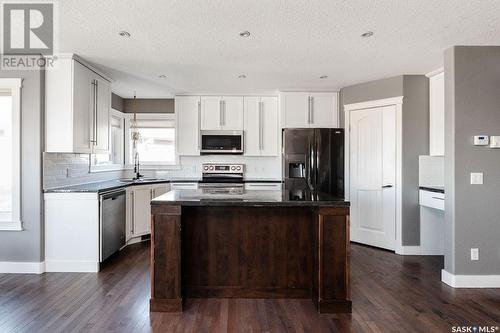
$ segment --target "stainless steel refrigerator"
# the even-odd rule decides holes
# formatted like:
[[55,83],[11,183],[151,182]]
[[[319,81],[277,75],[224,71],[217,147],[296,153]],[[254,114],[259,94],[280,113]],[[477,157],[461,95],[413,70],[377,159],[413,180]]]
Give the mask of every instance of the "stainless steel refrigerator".
[[339,197],[344,197],[344,129],[335,129],[319,128],[317,129],[284,129],[282,134],[283,152],[283,176],[285,188],[290,191],[290,195],[300,199],[306,192],[321,193],[327,193]]

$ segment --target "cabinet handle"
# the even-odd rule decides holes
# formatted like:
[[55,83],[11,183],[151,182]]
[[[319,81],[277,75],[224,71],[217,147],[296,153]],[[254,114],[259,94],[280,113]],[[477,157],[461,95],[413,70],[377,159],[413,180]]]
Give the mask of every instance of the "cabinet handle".
[[223,103],[221,99],[219,102],[219,126],[222,127],[222,103]]
[[226,124],[226,103],[223,99],[222,103],[223,101],[222,116],[222,125],[225,126]]
[[310,118],[309,122],[311,125],[314,121],[313,116],[313,113],[314,109],[313,111],[314,106],[313,102],[313,98],[311,95],[310,100],[310,115],[309,120]]
[[444,201],[445,199],[444,198],[436,197],[433,196],[432,199],[440,200]]
[[199,99],[197,104],[198,106],[198,150],[201,150],[201,115],[201,102]]
[[95,140],[95,144],[97,147],[98,143],[98,134],[97,125],[98,107],[98,80],[95,80],[95,109],[94,122]]
[[93,147],[96,143],[95,130],[95,124],[96,104],[96,80],[92,80],[91,84],[92,86],[92,125],[91,123],[92,129],[92,137],[90,141]]
[[307,120],[308,124],[311,124],[311,98],[309,95],[308,100],[308,116]]
[[391,188],[394,186],[392,185],[383,185],[382,188]]
[[263,103],[261,100],[259,103],[259,149],[262,150],[263,150]]

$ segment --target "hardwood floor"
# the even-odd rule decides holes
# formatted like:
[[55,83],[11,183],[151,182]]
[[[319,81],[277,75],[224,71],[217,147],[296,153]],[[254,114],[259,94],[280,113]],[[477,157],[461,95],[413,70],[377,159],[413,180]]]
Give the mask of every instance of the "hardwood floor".
[[51,273],[40,275],[0,274],[0,332],[209,332],[442,332],[451,332],[452,325],[500,325],[500,289],[453,289],[440,282],[441,257],[400,256],[384,251],[353,244],[351,250],[351,273],[353,314],[319,315],[310,300],[191,299],[187,301],[186,311],[181,314],[149,313],[150,282],[149,277],[149,243],[132,245],[112,259],[99,274]]

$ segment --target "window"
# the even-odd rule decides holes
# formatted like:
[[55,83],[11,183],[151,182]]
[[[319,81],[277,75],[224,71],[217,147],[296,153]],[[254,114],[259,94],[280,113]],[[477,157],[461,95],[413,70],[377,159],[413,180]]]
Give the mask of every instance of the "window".
[[20,97],[21,79],[0,79],[0,152],[2,152],[2,163],[0,163],[0,195],[0,230],[22,230],[21,220],[20,203],[21,194],[20,183],[21,166],[20,163]]
[[91,171],[102,171],[121,170],[124,168],[125,160],[125,143],[124,145],[125,137],[125,119],[126,115],[116,110],[111,110],[110,121],[110,154],[91,154]]
[[172,165],[176,164],[175,138],[175,122],[173,116],[169,115],[139,115],[136,124],[136,129],[140,134],[140,138],[137,142],[134,150],[132,135],[133,129],[129,126],[128,136],[129,146],[129,163],[133,165],[135,152],[139,154],[139,160],[142,165]]
[[[12,175],[12,143],[13,139],[12,134],[12,97],[10,93],[5,92],[0,94],[0,150],[6,158],[5,163],[0,163],[0,174],[5,175]],[[12,177],[0,177],[0,214],[4,214],[12,211]]]

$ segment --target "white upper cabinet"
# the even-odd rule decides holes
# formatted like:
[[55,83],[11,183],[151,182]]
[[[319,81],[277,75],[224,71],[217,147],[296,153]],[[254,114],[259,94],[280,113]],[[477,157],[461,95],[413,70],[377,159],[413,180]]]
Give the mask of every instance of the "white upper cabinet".
[[444,155],[444,112],[445,114],[444,105],[444,73],[442,72],[429,78],[430,100],[430,129],[429,133],[430,151],[430,155]]
[[222,119],[221,120],[222,108],[222,101],[221,97],[217,96],[201,96],[201,130],[217,130],[221,129]]
[[243,97],[239,96],[232,97],[222,97],[222,130],[243,130],[243,117],[244,119]]
[[244,98],[244,106],[245,156],[278,156],[279,152],[278,148],[279,144],[279,134],[280,130],[278,124],[278,97],[258,97],[250,96]]
[[299,128],[310,127],[309,120],[309,93],[282,93],[281,96],[281,104],[283,123],[283,128]]
[[288,92],[281,94],[281,106],[283,123],[282,124],[283,128],[334,128],[338,127],[338,93],[312,93]]
[[310,127],[319,128],[338,128],[338,93],[310,93]]
[[47,70],[45,75],[46,103],[46,152],[86,153],[109,153],[109,116],[111,105],[111,91],[110,80],[85,63],[80,59],[73,56],[69,57],[60,56],[58,59],[56,68]]
[[177,146],[177,154],[186,156],[193,155],[200,155],[200,136],[199,134],[201,118],[201,102],[199,96],[177,96],[175,99],[175,112],[177,119],[177,138],[176,142]]
[[227,97],[215,96],[201,96],[201,130],[243,130],[243,97],[239,96],[231,96]]

